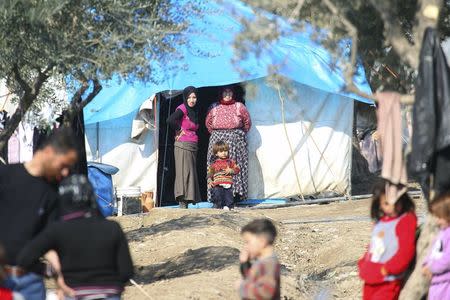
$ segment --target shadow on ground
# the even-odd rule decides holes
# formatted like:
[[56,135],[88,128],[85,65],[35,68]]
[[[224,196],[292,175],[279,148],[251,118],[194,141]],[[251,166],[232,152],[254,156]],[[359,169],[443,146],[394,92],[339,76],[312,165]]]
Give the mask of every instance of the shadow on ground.
[[239,232],[241,227],[245,225],[250,219],[243,217],[236,213],[222,213],[224,214],[210,215],[187,215],[182,217],[158,224],[152,225],[149,227],[144,227],[127,232],[127,237],[129,241],[142,241],[147,236],[157,234],[163,234],[171,231],[180,230],[218,226],[224,226],[236,231]]
[[350,267],[354,267],[357,263],[357,261],[351,261],[343,262],[335,266],[326,269],[320,272],[314,273],[308,275],[307,279],[313,281],[322,281],[331,279],[335,277],[336,270],[340,268]]
[[178,256],[171,258],[168,262],[155,264],[143,267],[138,267],[138,271],[135,278],[140,282],[146,284],[165,279],[171,279],[196,274],[206,271],[213,271],[217,272],[230,266],[238,264],[239,250],[235,248],[223,246],[213,246],[209,247],[205,247],[193,250],[190,249]]

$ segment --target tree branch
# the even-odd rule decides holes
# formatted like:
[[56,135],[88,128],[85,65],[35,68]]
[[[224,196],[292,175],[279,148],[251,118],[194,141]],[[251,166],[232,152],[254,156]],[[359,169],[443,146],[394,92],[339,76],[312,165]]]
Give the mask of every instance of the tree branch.
[[303,6],[305,2],[305,0],[298,0],[297,3],[296,7],[293,10],[289,18],[290,21],[291,19],[291,22],[297,19]]
[[9,139],[16,129],[21,121],[23,117],[28,110],[36,99],[38,95],[41,88],[48,78],[49,76],[48,71],[53,67],[49,65],[43,72],[39,72],[34,81],[31,88],[27,83],[22,77],[17,64],[14,64],[13,69],[14,77],[15,79],[21,87],[24,93],[19,100],[19,104],[14,113],[11,117],[6,123],[3,131],[0,132],[0,151],[4,148],[7,143]]
[[12,69],[14,76],[15,79],[20,86],[22,90],[23,90],[25,94],[31,94],[31,88],[28,84],[22,77],[20,73],[18,65],[15,62]]
[[[407,39],[395,15],[392,14],[391,1],[386,1],[370,0],[371,5],[375,8],[380,15],[384,23],[385,32],[385,36],[396,52],[405,62],[413,68],[417,70],[419,63],[419,56],[424,32],[427,27],[436,27],[438,19],[437,16],[443,4],[443,0],[418,0],[418,6],[419,8],[416,14],[416,20],[417,22],[413,29],[412,35],[413,37],[413,44]],[[438,13],[434,14],[429,14],[430,8],[434,9]]]
[[[358,31],[356,27],[347,19],[330,0],[323,0],[323,2],[331,12],[335,15],[339,16],[341,21],[345,27],[347,31],[350,36],[352,41],[350,57],[350,61],[344,75],[344,79],[346,84],[346,90],[356,95],[360,96],[364,98],[374,100],[376,103],[377,99],[374,95],[371,95],[363,92],[356,87],[353,81],[354,76],[355,72],[356,60],[356,55],[358,48]],[[414,95],[401,95],[400,99],[401,103],[406,105],[410,105],[414,103]],[[386,2],[380,1],[384,3]]]
[[98,95],[102,88],[102,86],[97,78],[92,79],[93,85],[93,89],[87,96],[83,101],[83,95],[89,87],[89,82],[85,76],[80,71],[78,75],[82,81],[82,85],[76,92],[73,96],[71,100],[71,104],[64,117],[64,121],[63,122],[65,126],[69,126],[72,122],[78,113]]
[[96,77],[93,81],[94,86],[92,91],[81,104],[81,109],[82,109],[94,99],[102,89],[102,86],[97,78]]

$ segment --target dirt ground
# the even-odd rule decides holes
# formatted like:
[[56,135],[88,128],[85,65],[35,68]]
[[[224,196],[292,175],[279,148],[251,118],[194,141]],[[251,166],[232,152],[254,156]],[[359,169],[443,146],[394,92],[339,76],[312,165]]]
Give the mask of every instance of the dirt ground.
[[[238,256],[242,243],[239,233],[240,228],[253,218],[268,217],[275,222],[279,231],[276,250],[282,264],[282,284],[281,289],[282,299],[360,299],[361,282],[358,278],[356,263],[369,241],[371,224],[368,217],[370,200],[360,200],[318,205],[308,205],[274,209],[237,209],[230,212],[208,209],[181,210],[177,209],[155,209],[144,215],[115,218],[126,231],[137,272],[135,279],[153,299],[238,299],[235,286],[240,277],[238,270]],[[127,285],[123,299],[147,299],[135,286]],[[418,214],[423,215],[422,201],[418,200]]]

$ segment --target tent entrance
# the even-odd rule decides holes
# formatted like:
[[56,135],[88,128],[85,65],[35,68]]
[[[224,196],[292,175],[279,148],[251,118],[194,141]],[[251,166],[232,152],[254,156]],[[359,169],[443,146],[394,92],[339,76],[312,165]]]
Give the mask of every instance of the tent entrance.
[[[157,94],[159,104],[160,104],[159,114],[158,159],[157,184],[157,205],[162,206],[173,205],[177,204],[174,195],[175,168],[174,157],[174,131],[168,127],[166,121],[169,115],[174,112],[177,107],[183,103],[182,91],[172,91],[171,93],[167,92],[162,92]],[[199,119],[200,127],[198,131],[199,140],[197,158],[197,170],[202,200],[206,201],[207,197],[207,184],[206,180],[207,164],[207,154],[209,139],[209,134],[205,126],[205,120],[209,106],[218,100],[221,92],[224,86],[198,88],[198,101]],[[237,101],[244,102],[245,90],[243,84],[237,84],[232,87],[235,92]]]

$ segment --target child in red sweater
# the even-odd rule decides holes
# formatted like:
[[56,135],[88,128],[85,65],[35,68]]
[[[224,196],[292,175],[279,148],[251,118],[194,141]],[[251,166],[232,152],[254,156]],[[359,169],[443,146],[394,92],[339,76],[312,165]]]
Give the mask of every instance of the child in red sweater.
[[368,250],[358,262],[359,274],[364,283],[363,292],[363,300],[376,299],[398,299],[402,285],[404,275],[413,259],[415,254],[415,234],[417,223],[417,219],[415,213],[415,207],[413,202],[405,192],[395,203],[388,203],[385,193],[385,182],[381,182],[375,186],[373,193],[373,199],[371,207],[371,216],[375,223],[372,231],[372,235]]
[[240,170],[235,161],[229,158],[229,145],[222,141],[219,141],[213,145],[213,153],[217,158],[213,164],[212,163],[208,170],[208,186],[213,189],[212,192],[212,199],[215,208],[228,210],[233,208],[233,191],[232,187],[233,183],[233,175],[238,174]]

